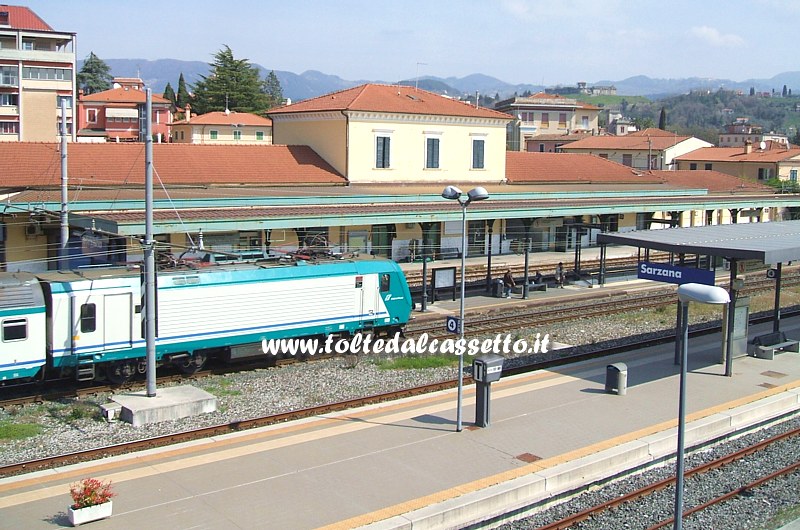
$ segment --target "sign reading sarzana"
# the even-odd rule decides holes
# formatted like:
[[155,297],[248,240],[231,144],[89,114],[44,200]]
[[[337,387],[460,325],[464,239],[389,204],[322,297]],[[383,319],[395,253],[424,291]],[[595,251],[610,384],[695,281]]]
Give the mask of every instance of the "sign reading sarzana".
[[674,266],[667,264],[647,262],[642,262],[638,265],[637,274],[637,278],[676,284],[697,283],[708,285],[715,285],[715,275],[713,271],[701,269]]

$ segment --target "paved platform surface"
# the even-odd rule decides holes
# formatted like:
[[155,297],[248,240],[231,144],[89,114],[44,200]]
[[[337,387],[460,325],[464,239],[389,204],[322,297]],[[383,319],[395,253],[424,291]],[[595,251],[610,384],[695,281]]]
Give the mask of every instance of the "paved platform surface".
[[[675,446],[679,370],[673,363],[674,346],[668,344],[573,366],[506,378],[492,385],[490,427],[474,428],[474,387],[464,388],[464,431],[455,433],[456,395],[454,390],[121,457],[0,480],[0,528],[51,529],[67,525],[68,484],[89,476],[112,479],[117,493],[112,518],[91,523],[91,529],[262,529],[353,528],[368,525],[381,528],[433,528],[458,528],[516,505],[523,505],[626,466],[669,457]],[[720,363],[720,335],[691,338],[687,397],[687,444],[731,429],[738,424],[761,421],[765,417],[800,408],[800,354],[785,353],[770,361],[745,356],[735,360],[733,377],[726,377]],[[625,397],[604,392],[606,366],[614,361],[628,365],[628,391]],[[800,324],[792,318],[781,325],[790,337],[800,337]],[[751,335],[770,330],[767,326],[751,326]]]

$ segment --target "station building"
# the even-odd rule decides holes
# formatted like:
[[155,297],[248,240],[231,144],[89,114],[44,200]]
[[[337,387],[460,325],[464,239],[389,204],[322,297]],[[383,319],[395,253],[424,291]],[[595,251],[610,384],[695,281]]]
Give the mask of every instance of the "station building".
[[[800,203],[798,194],[778,194],[761,183],[711,170],[684,171],[642,170],[588,154],[518,152],[506,150],[506,129],[513,116],[494,110],[481,108],[412,87],[368,84],[272,110],[272,142],[259,145],[153,144],[155,238],[176,257],[195,247],[219,254],[280,255],[319,245],[334,253],[383,256],[400,261],[447,257],[466,251],[468,256],[529,251],[564,251],[595,244],[598,232],[719,224],[776,221],[794,216]],[[145,222],[144,189],[145,147],[142,143],[69,144],[64,158],[57,143],[0,143],[0,170],[4,203],[0,216],[0,260],[5,270],[45,270],[59,267],[61,160],[67,160],[71,266],[139,261]],[[445,185],[456,185],[465,191],[481,185],[491,197],[468,206],[468,248],[461,249],[462,207],[440,196]]]

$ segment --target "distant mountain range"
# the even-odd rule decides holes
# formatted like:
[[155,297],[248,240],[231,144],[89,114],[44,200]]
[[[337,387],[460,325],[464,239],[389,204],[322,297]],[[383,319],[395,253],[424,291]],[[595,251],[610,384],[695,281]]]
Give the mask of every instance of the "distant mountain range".
[[[535,93],[544,90],[545,86],[530,84],[511,84],[483,74],[474,74],[461,78],[452,77],[442,78],[427,76],[418,79],[386,81],[376,80],[347,80],[317,71],[307,71],[300,74],[276,70],[275,73],[282,85],[284,96],[294,101],[306,99],[368,83],[394,83],[408,85],[416,84],[423,89],[454,96],[473,95],[477,92],[481,95],[508,97],[528,91]],[[642,96],[654,99],[676,95],[699,89],[717,90],[721,87],[728,89],[739,89],[748,92],[752,86],[758,92],[782,91],[784,84],[796,94],[800,94],[800,71],[782,73],[768,79],[750,79],[739,82],[726,79],[702,78],[656,79],[645,76],[636,76],[617,81],[603,80],[588,84],[588,86],[615,86],[619,95]],[[157,93],[161,93],[169,82],[176,91],[180,74],[183,73],[185,81],[190,86],[210,71],[210,64],[199,61],[184,61],[169,59],[150,60],[138,59],[104,59],[114,77],[139,77]],[[263,78],[271,71],[254,63]]]

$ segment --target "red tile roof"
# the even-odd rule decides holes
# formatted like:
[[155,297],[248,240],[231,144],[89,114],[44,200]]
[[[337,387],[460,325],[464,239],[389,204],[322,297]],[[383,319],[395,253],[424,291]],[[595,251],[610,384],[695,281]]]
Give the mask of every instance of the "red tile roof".
[[359,111],[468,117],[473,117],[510,120],[510,116],[504,113],[483,107],[478,107],[431,92],[407,86],[393,85],[366,84],[357,87],[328,94],[275,109],[268,113],[272,115],[312,112],[335,111]]
[[630,134],[622,136],[605,135],[603,136],[591,136],[564,146],[564,150],[581,149],[587,149],[596,150],[600,149],[613,150],[645,150],[649,149],[658,150],[663,150],[671,147],[681,142],[691,138],[690,136],[680,136],[670,133],[667,135],[661,135],[649,136],[637,134]]
[[756,182],[712,170],[655,170],[650,173],[661,178],[668,185],[680,188],[697,189],[697,188],[706,189],[711,193],[723,192],[730,193],[759,193],[774,194],[775,190],[769,186]]
[[[157,187],[161,181],[165,186],[231,184],[256,185],[280,185],[347,184],[346,180],[308,146],[285,146],[271,145],[245,146],[177,144],[153,144],[154,183]],[[112,143],[92,144],[72,143],[67,149],[70,187],[122,186],[126,185],[141,186],[144,182],[144,143]],[[60,186],[60,159],[59,144],[0,142],[0,187],[9,188]]]
[[[82,96],[80,98],[80,102],[87,102],[91,103],[98,102],[103,102],[107,103],[111,102],[126,103],[146,103],[146,91],[129,88],[124,88],[120,87]],[[166,104],[172,103],[169,100],[153,93],[150,98],[153,103]]]
[[638,136],[661,137],[665,137],[674,138],[676,133],[656,128],[647,128],[640,131],[636,131],[628,134],[627,136]]
[[592,155],[581,154],[525,152],[506,152],[506,176],[509,183],[601,183],[622,183],[655,184],[662,183],[661,179],[645,172],[634,170],[630,167]]
[[[272,119],[262,117],[255,114],[231,111],[227,113],[225,112],[217,111],[191,117],[188,123],[193,125],[232,125],[237,124],[255,126],[272,126]],[[176,121],[171,125],[179,125],[187,123],[184,121]]]
[[0,11],[4,11],[8,12],[9,25],[11,29],[20,30],[55,31],[29,8],[20,6],[0,5]]
[[682,155],[675,158],[675,160],[684,161],[737,162],[763,162],[774,163],[800,156],[800,148],[794,147],[787,149],[780,148],[763,150],[757,149],[753,149],[750,153],[746,153],[743,146],[736,147],[711,147],[701,148]]

